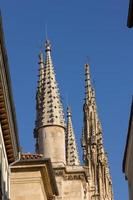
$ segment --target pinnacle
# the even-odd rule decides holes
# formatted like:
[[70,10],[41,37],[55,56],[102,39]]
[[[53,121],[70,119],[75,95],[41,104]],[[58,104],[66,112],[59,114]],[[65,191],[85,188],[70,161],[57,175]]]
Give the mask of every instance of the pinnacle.
[[70,107],[68,107],[67,110],[67,125],[66,140],[66,153],[67,165],[79,165],[80,163],[79,161],[77,148],[75,138],[73,127],[72,122],[72,116]]
[[90,102],[96,103],[95,102],[95,91],[92,85],[91,81],[90,68],[89,64],[85,64],[85,102],[86,104]]
[[[102,129],[101,124],[98,117],[97,110],[95,95],[95,91],[93,87],[92,88],[91,79],[89,66],[87,63],[85,66],[85,91],[86,97],[85,95],[84,114],[84,125],[82,137],[83,156],[85,163],[89,168],[89,173],[94,184],[97,185],[99,184],[99,178],[97,178],[98,173],[97,172],[98,169],[99,173],[101,169],[105,171],[105,175],[106,181],[108,178],[108,183],[105,183],[109,186],[111,182],[111,177],[109,172],[108,159],[104,149],[103,140]],[[94,177],[90,175],[93,174],[93,171],[96,176]],[[100,166],[97,170],[95,166]]]

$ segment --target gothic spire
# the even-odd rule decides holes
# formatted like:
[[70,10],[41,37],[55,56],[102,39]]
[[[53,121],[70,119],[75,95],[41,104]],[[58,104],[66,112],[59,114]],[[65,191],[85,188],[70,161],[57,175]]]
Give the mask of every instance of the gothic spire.
[[92,87],[91,82],[90,69],[89,64],[85,64],[85,102],[88,103],[86,102],[90,101],[90,99],[92,95]]
[[46,54],[45,62],[44,64],[42,52],[39,56],[39,66],[40,64],[39,77],[38,88],[36,97],[37,103],[36,107],[37,109],[36,128],[37,129],[44,126],[55,125],[63,127],[65,127],[63,110],[58,87],[56,80],[54,69],[51,56],[51,45],[49,41],[50,40],[46,40],[45,46],[45,50]]
[[75,165],[79,165],[80,164],[78,154],[76,143],[75,138],[73,127],[72,122],[72,116],[70,107],[68,107],[67,110],[67,123],[66,138],[66,157],[67,165],[71,165],[71,166]]
[[[95,187],[94,192],[94,196],[100,195],[100,198],[108,196],[110,197],[106,199],[113,199],[112,191],[111,180],[107,159],[103,144],[103,137],[102,130],[99,118],[98,118],[96,102],[94,89],[91,83],[90,72],[89,66],[87,63],[85,66],[85,101],[83,109],[84,109],[84,124],[82,138],[83,155],[86,167],[88,165],[90,181]],[[105,191],[106,186],[107,187],[111,188],[109,190],[105,192]],[[104,191],[104,192],[101,193],[100,191]],[[101,173],[104,171],[104,174]],[[106,184],[105,182],[104,180],[106,180]]]

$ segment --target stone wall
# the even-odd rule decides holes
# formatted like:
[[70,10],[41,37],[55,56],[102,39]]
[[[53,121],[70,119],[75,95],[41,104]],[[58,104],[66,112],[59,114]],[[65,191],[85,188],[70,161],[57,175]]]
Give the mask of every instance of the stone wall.
[[23,172],[15,173],[12,172],[11,181],[11,200],[43,200],[47,200],[46,193],[44,189],[43,183],[40,171],[30,171],[24,170]]
[[67,166],[63,169],[64,168],[60,169],[60,168],[55,169],[55,172],[57,184],[59,192],[59,196],[55,198],[58,200],[62,199],[63,200],[83,200],[87,199],[87,186],[88,184],[86,178],[87,180],[86,174],[83,168],[84,167],[78,166]]

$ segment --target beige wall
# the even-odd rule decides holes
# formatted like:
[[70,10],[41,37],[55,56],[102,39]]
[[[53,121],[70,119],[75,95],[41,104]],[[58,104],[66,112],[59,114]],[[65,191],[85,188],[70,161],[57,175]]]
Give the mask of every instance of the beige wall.
[[42,182],[41,172],[39,171],[26,171],[26,170],[22,172],[12,172],[11,177],[11,200],[47,200],[46,193],[44,189],[43,180]]
[[81,180],[68,180],[64,182],[63,195],[64,193],[64,200],[84,200],[84,195],[83,186]]
[[57,200],[61,199],[66,200],[85,200],[84,195],[84,193],[83,184],[81,180],[63,180],[63,178],[62,177],[58,177],[57,179],[57,183],[59,191],[59,197],[56,197]]

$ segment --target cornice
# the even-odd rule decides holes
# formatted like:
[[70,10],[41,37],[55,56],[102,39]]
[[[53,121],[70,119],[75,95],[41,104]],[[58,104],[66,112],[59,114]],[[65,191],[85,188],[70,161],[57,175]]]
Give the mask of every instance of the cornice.
[[88,182],[88,177],[85,169],[83,168],[85,167],[79,166],[67,166],[63,168],[56,168],[54,169],[55,173],[55,176],[62,176],[64,180],[81,180],[87,182]]
[[17,127],[15,110],[14,106],[12,92],[11,87],[10,72],[9,74],[8,60],[5,45],[4,41],[4,37],[2,25],[2,18],[0,15],[0,56],[1,54],[0,65],[0,121],[3,133],[3,136],[5,144],[7,155],[9,163],[13,162],[16,158],[20,149],[19,147],[19,143]]

